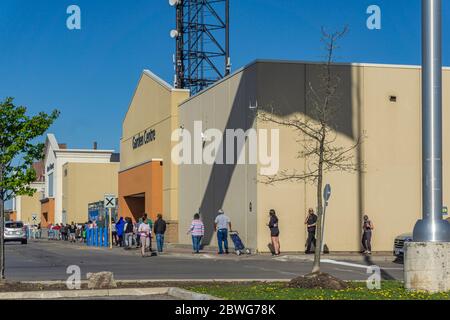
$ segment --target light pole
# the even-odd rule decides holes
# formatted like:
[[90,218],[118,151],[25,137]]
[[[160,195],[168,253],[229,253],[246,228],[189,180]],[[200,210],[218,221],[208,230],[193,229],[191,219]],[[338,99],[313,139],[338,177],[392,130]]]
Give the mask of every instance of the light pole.
[[442,0],[422,0],[422,209],[423,219],[418,221],[414,227],[413,238],[414,242],[450,242],[450,224],[442,218],[442,210],[443,206],[442,195],[442,83]]

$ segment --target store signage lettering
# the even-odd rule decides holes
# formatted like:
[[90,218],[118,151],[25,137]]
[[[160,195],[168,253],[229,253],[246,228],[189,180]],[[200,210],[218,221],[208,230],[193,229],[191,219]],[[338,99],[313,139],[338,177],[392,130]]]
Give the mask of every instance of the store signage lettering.
[[53,163],[47,166],[47,172],[48,172],[54,169],[54,163]]
[[152,129],[150,130],[146,130],[143,134],[139,134],[132,139],[133,149],[136,149],[144,145],[156,140],[156,130]]

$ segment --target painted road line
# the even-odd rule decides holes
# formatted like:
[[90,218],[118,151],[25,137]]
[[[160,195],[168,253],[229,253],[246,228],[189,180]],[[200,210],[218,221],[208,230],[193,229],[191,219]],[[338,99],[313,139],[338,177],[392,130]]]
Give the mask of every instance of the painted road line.
[[[347,266],[357,268],[361,268],[366,269],[370,267],[371,266],[359,264],[346,262],[333,260],[329,259],[323,259],[322,258],[321,263],[325,263],[339,265]],[[385,267],[381,267],[381,269],[386,270],[403,270],[403,268],[397,268]],[[372,264],[375,265],[377,264]]]

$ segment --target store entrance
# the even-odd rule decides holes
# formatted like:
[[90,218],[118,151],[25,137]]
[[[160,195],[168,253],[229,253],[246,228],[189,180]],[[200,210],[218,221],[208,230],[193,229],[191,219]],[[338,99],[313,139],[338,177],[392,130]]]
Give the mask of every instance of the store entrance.
[[136,195],[128,196],[125,197],[125,201],[130,213],[131,213],[132,217],[135,221],[137,221],[141,218],[142,218],[145,212],[145,193],[144,193]]

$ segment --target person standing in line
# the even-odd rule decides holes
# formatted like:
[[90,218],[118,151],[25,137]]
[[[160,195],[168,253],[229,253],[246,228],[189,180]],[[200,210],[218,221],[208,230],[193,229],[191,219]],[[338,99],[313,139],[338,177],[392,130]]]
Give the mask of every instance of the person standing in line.
[[370,221],[368,215],[364,215],[363,220],[363,227],[362,225],[363,230],[362,243],[364,249],[363,253],[366,254],[370,255],[372,250],[371,241],[372,236],[372,232],[374,228],[374,226],[371,220]]
[[141,252],[141,256],[144,257],[145,257],[145,252],[148,247],[149,247],[150,243],[150,240],[149,242],[151,232],[150,225],[144,222],[139,224],[138,232],[140,236]]
[[188,234],[191,234],[192,238],[193,250],[193,254],[197,254],[200,253],[201,245],[201,241],[204,235],[205,229],[203,222],[200,219],[200,214],[196,213],[189,229]]
[[[151,230],[149,231],[153,230],[153,220],[149,217],[147,213],[145,213],[144,216],[145,218],[142,220],[145,222],[149,225],[150,229]],[[149,241],[150,243],[149,248],[150,252],[153,252],[152,245],[152,235],[150,231],[150,235]]]
[[308,215],[305,221],[305,225],[307,225],[308,236],[307,241],[307,247],[305,253],[306,254],[312,254],[311,247],[313,243],[315,248],[316,244],[316,230],[317,216],[312,208],[311,207],[308,211]]
[[125,249],[130,249],[132,245],[133,233],[134,227],[131,218],[128,217],[124,220],[126,220],[126,224],[124,225],[125,241]]
[[118,240],[117,229],[116,224],[114,219],[112,219],[111,224],[112,243],[113,245],[117,246],[118,244]]
[[73,221],[69,227],[68,226],[69,234],[69,240],[71,243],[75,243],[76,241],[76,228],[77,228],[74,222]]
[[161,253],[163,252],[164,242],[164,237],[167,227],[166,221],[162,218],[162,214],[158,214],[154,226],[154,232],[156,239],[158,252]]
[[271,239],[272,245],[274,249],[274,253],[273,254],[277,256],[280,255],[280,251],[279,232],[280,234],[278,222],[279,224],[279,222],[278,218],[274,209],[271,209],[269,212],[270,220],[268,226],[270,230],[271,234]]
[[136,235],[136,244],[137,248],[140,248],[141,244],[140,246],[140,235],[139,231],[140,223],[141,225],[143,221],[142,218],[139,218],[137,223],[136,224],[136,228],[138,231]]
[[219,251],[218,253],[219,255],[224,253],[223,246],[225,249],[225,253],[229,255],[228,244],[228,231],[231,231],[232,229],[231,225],[231,221],[229,217],[225,215],[224,211],[221,208],[218,212],[218,215],[215,220],[214,229],[217,234],[218,245],[219,247]]
[[118,243],[118,244],[121,248],[123,245],[123,235],[124,227],[125,223],[123,217],[120,217],[118,223],[116,225],[117,233],[119,242]]

